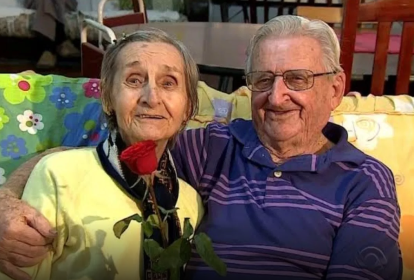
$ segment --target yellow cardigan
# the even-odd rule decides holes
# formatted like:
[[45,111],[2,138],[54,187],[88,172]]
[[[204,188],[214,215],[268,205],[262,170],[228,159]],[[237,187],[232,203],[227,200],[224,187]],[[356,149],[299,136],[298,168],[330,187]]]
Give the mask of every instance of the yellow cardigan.
[[[139,205],[103,170],[95,148],[85,148],[52,154],[43,158],[37,165],[30,176],[23,195],[23,199],[40,211],[58,231],[58,235],[54,243],[55,252],[50,252],[46,259],[36,266],[23,269],[31,275],[33,280],[46,280],[50,279],[59,280],[70,279],[89,280],[136,280],[143,279],[143,232],[139,223],[133,221],[119,240],[113,233],[113,227],[115,223],[137,213],[142,214]],[[204,213],[201,199],[194,189],[180,179],[179,184],[180,189],[177,204],[179,217],[182,224],[185,217],[190,218],[191,223],[195,228],[199,223]],[[0,274],[0,280],[9,279],[6,275]]]

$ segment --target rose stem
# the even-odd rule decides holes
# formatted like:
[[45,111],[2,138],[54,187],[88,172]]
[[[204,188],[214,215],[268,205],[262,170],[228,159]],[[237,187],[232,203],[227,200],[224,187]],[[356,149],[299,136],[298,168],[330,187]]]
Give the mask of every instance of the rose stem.
[[167,240],[165,234],[163,223],[160,212],[158,206],[155,194],[154,187],[153,189],[154,176],[155,175],[151,174],[151,184],[149,188],[149,190],[153,200],[155,211],[159,221],[160,230],[162,237],[163,243],[163,247],[166,248],[167,246]]

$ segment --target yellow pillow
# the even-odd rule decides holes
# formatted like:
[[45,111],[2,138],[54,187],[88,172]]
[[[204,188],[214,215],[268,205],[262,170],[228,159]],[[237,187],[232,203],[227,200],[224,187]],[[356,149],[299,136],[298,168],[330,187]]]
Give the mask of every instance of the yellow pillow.
[[354,96],[346,96],[338,108],[333,114],[332,121],[343,126],[347,129],[349,136],[349,141],[364,152],[380,160],[393,170],[397,189],[397,194],[401,210],[401,223],[400,244],[402,252],[404,266],[403,279],[408,280],[414,279],[414,98],[407,96],[386,96],[378,97],[374,96],[362,97],[358,93]]

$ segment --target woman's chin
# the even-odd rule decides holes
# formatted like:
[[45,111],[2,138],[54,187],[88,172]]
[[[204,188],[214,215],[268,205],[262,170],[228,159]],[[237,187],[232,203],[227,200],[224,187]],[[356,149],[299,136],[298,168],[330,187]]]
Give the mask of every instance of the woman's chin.
[[135,142],[134,143],[142,141],[151,140],[156,142],[163,141],[168,141],[168,139],[172,136],[169,136],[165,135],[165,131],[144,130],[140,130],[139,133],[134,133],[128,138],[133,139],[131,142]]

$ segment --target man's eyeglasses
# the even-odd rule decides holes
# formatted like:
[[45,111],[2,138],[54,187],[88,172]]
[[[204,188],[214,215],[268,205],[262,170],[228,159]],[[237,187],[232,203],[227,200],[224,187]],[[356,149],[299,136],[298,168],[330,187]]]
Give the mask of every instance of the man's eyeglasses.
[[312,88],[314,84],[314,77],[322,76],[326,75],[335,74],[338,72],[313,73],[311,70],[299,69],[297,70],[289,70],[284,72],[280,74],[276,74],[272,72],[268,71],[257,71],[248,73],[246,76],[247,87],[252,91],[257,92],[261,92],[270,90],[273,86],[276,77],[283,77],[283,80],[287,88],[294,91],[303,91]]

